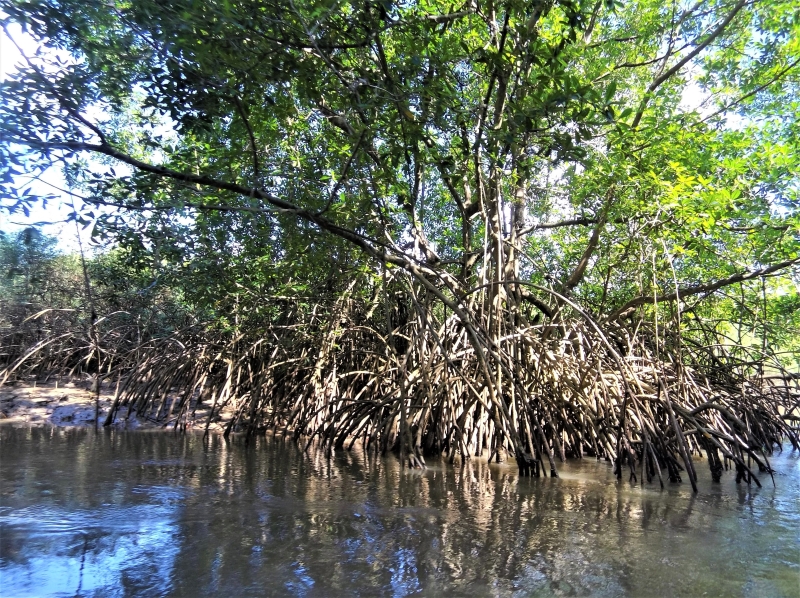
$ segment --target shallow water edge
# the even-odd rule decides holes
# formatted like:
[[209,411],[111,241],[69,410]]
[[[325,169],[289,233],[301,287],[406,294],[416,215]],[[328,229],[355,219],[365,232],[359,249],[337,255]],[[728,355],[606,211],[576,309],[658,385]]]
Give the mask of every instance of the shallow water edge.
[[562,464],[559,479],[519,478],[515,463],[490,464],[475,459],[453,467],[437,460],[425,471],[402,470],[396,457],[381,458],[355,451],[337,453],[330,459],[315,452],[302,453],[292,441],[260,437],[246,446],[243,438],[137,431],[11,427],[0,426],[0,585],[3,596],[124,596],[143,595],[214,596],[222,593],[240,596],[373,596],[438,595],[519,596],[581,595],[604,596],[800,596],[800,457],[787,451],[775,457],[776,487],[766,475],[761,489],[736,483],[728,471],[720,484],[712,483],[705,463],[698,463],[700,493],[694,495],[689,484],[636,486],[615,481],[610,464],[589,459]]

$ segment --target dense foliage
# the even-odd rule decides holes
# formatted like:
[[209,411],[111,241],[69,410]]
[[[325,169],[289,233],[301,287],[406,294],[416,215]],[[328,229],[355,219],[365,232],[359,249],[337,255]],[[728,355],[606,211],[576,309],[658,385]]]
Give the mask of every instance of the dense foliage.
[[702,0],[696,3],[610,0],[381,1],[204,2],[1,0],[0,9],[45,47],[3,84],[0,112],[2,188],[8,210],[26,210],[38,199],[21,182],[60,162],[71,191],[86,207],[73,217],[94,224],[94,236],[121,249],[129,267],[151,272],[156,284],[177,290],[202,324],[159,346],[163,354],[149,352],[128,369],[121,401],[163,412],[152,381],[180,391],[179,417],[193,395],[237,403],[233,427],[287,426],[336,447],[360,438],[385,450],[394,446],[416,464],[426,452],[513,454],[526,474],[560,455],[600,454],[661,477],[662,467],[676,480],[680,458],[691,475],[690,451],[705,448],[713,468],[721,468],[718,450],[746,471],[745,456],[759,460],[786,436],[796,443],[797,392],[785,367],[795,367],[800,243],[798,116],[800,33],[796,0]]

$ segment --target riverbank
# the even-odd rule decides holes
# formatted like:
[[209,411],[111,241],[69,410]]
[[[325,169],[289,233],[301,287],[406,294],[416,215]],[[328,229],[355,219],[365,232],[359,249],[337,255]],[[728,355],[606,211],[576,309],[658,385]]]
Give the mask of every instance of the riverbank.
[[[16,381],[0,385],[0,423],[40,426],[47,425],[59,427],[95,427],[96,412],[100,427],[102,426],[113,404],[115,387],[109,384],[102,385],[98,398],[91,390],[91,381],[77,380],[70,380],[45,383]],[[174,419],[157,422],[149,418],[127,413],[127,408],[123,407],[118,410],[112,427],[118,429],[158,429],[174,424]],[[186,427],[191,427],[196,423],[204,427],[208,412],[207,408],[198,408],[194,416],[189,417]],[[223,411],[221,418],[209,427],[214,431],[221,431],[231,415]]]

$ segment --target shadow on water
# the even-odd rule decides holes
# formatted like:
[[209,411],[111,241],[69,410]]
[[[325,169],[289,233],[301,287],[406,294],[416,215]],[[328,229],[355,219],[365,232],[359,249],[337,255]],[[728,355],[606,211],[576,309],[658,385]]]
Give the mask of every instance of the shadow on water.
[[292,442],[262,437],[247,447],[241,439],[137,432],[0,427],[0,586],[3,596],[125,596],[132,595],[329,596],[334,595],[649,596],[800,596],[800,459],[787,453],[775,459],[777,488],[768,483],[761,490],[735,484],[731,473],[714,485],[702,466],[699,495],[687,485],[641,487],[615,483],[609,464],[587,460],[565,464],[560,479],[518,478],[516,466],[474,460],[456,468],[437,462],[424,472],[401,470],[396,459],[341,452],[330,459],[318,454],[302,454]]

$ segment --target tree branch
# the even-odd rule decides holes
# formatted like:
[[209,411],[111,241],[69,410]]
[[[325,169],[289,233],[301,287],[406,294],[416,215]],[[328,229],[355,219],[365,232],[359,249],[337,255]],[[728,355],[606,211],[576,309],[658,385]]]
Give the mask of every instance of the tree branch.
[[747,4],[748,0],[739,0],[723,21],[692,51],[665,72],[655,78],[649,87],[636,114],[631,126],[635,129],[639,124],[651,96],[654,91],[706,48],[723,33],[726,28],[745,5]]
[[257,147],[254,133],[241,101],[237,96],[232,96],[234,104],[238,112],[244,123],[250,140],[255,180],[258,181],[260,174]]
[[573,219],[549,223],[541,223],[531,226],[520,231],[519,236],[523,236],[540,229],[550,229],[571,226],[585,226],[592,225],[597,223],[597,219],[593,218],[581,217]]
[[767,82],[726,105],[717,111],[701,120],[700,123],[704,123],[713,118],[723,113],[747,99],[759,93],[778,81],[788,72],[799,64],[800,64],[800,58],[797,58]]
[[578,264],[572,274],[563,286],[562,292],[568,295],[580,282],[583,278],[590,259],[596,249],[599,242],[600,234],[605,224],[605,218],[601,217],[592,232],[591,236],[584,252]]
[[[323,216],[256,188],[251,188],[235,183],[219,180],[203,175],[198,175],[181,172],[143,162],[118,150],[107,143],[95,144],[80,142],[44,142],[28,139],[18,139],[14,142],[42,148],[92,152],[108,156],[144,172],[194,185],[200,185],[231,192],[243,196],[264,200],[275,208],[272,212],[292,214],[321,228],[353,243],[372,257],[403,267],[407,267],[407,260],[400,256],[388,254],[378,242],[352,230],[339,226]],[[232,211],[266,212],[263,208],[257,208],[226,206],[217,206],[213,209]],[[189,206],[199,208],[199,203]]]
[[800,257],[752,271],[738,273],[730,277],[713,282],[684,287],[672,293],[660,295],[639,296],[629,301],[609,315],[606,320],[611,322],[630,309],[646,304],[671,302],[695,295],[706,293],[711,293],[723,287],[771,274],[800,263]]

